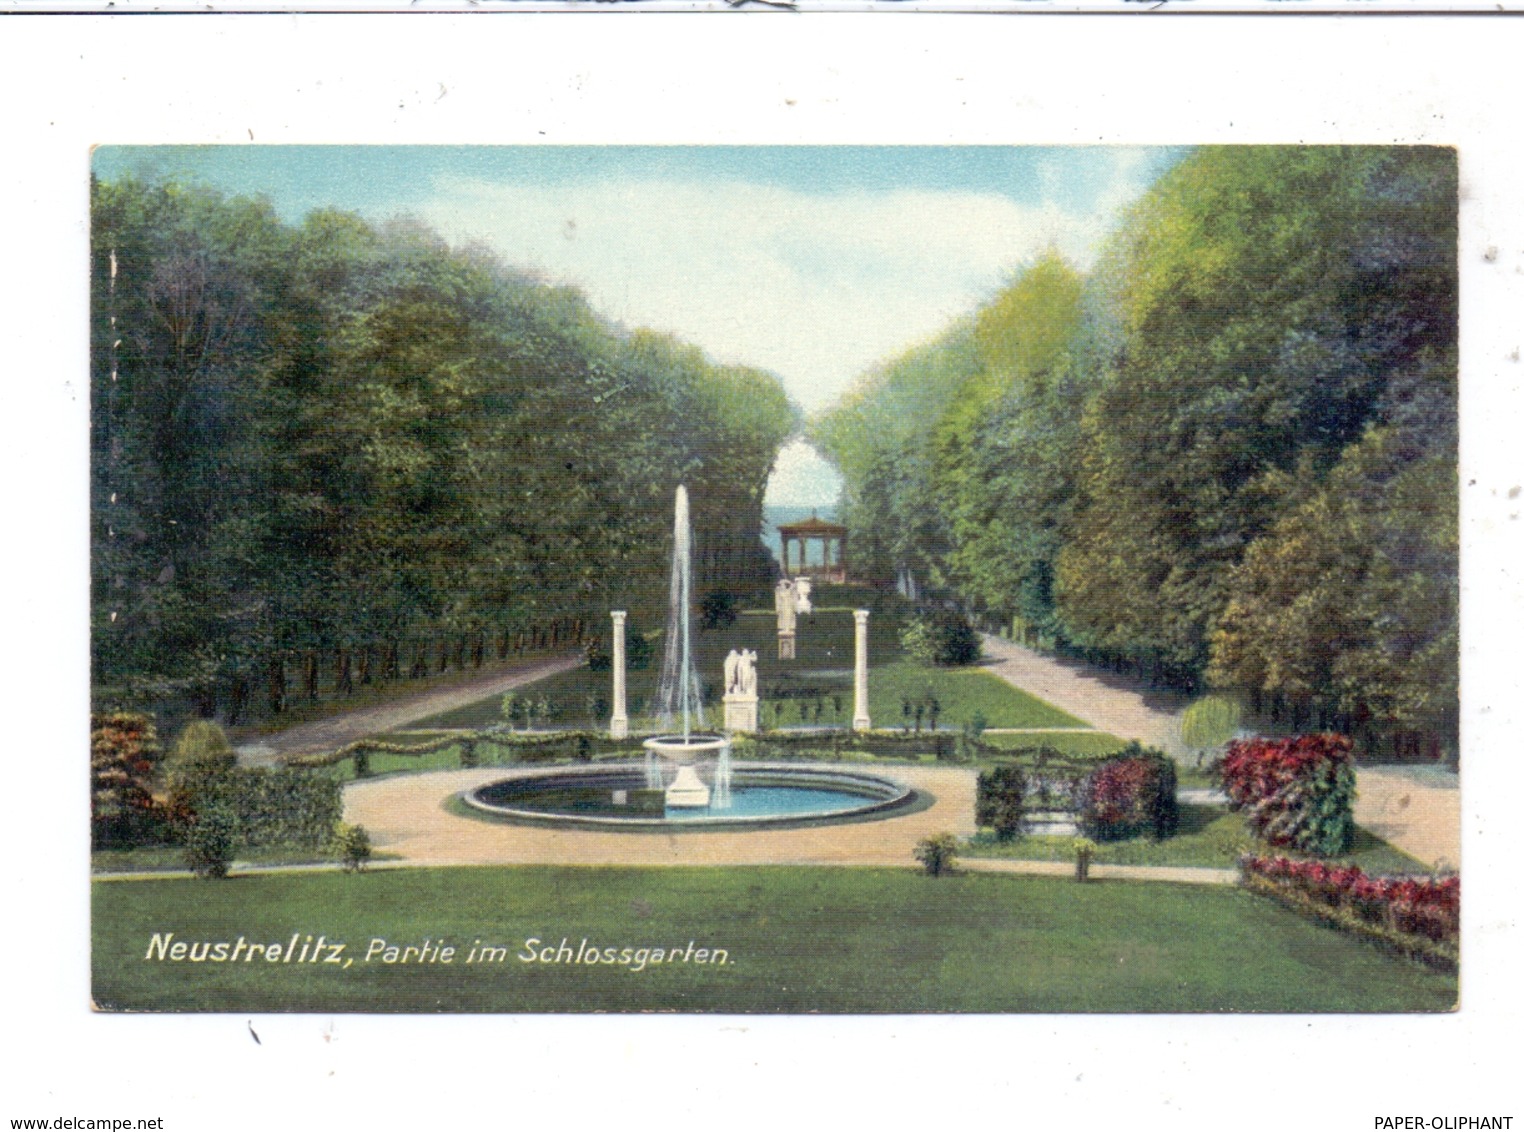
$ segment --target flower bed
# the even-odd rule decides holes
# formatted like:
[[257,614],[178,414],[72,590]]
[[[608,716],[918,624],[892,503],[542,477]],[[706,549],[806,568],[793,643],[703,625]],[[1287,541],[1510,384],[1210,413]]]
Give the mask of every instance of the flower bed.
[[1245,886],[1335,925],[1379,941],[1401,952],[1453,970],[1459,959],[1460,878],[1371,877],[1355,866],[1336,866],[1325,862],[1272,857],[1244,856],[1239,862]]

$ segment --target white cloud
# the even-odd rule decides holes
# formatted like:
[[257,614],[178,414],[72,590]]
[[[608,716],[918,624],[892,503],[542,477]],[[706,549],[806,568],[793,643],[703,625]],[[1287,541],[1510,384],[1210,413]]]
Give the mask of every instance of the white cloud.
[[549,189],[468,179],[441,180],[421,216],[452,240],[482,239],[512,263],[582,287],[602,314],[630,325],[671,332],[699,345],[721,362],[755,365],[778,373],[793,397],[809,411],[830,403],[862,369],[932,335],[991,293],[1009,271],[1051,244],[1080,264],[1087,263],[1110,218],[1072,215],[1053,203],[1027,208],[1001,195],[911,190],[817,194],[755,184],[663,181],[571,185]]

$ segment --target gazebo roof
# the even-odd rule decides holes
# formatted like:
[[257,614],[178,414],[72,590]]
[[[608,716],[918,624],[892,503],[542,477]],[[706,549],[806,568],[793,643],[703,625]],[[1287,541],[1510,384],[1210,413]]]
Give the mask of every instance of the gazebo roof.
[[809,519],[789,524],[779,524],[777,528],[781,535],[792,537],[836,537],[845,536],[848,530],[846,526],[819,519],[817,515],[812,514]]

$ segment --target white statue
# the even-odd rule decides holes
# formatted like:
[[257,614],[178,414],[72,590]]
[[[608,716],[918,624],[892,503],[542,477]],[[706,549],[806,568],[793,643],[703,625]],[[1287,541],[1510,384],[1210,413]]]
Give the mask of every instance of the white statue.
[[812,579],[805,577],[800,577],[795,581],[796,597],[796,608],[798,613],[809,615],[813,613],[811,599]]
[[777,614],[777,627],[780,634],[791,634],[795,632],[797,608],[797,593],[793,580],[784,579],[779,582],[775,591],[775,603]]
[[756,672],[755,665],[757,655],[753,650],[738,650],[732,649],[725,659],[724,666],[725,694],[747,695],[756,696]]

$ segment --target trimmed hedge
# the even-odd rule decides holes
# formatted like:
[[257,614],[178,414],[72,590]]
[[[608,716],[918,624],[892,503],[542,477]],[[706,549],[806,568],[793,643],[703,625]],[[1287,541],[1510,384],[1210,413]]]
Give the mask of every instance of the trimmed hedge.
[[1009,842],[1021,833],[1025,810],[1026,776],[1021,767],[1007,764],[979,774],[977,782],[976,805],[976,824],[991,827],[999,842]]
[[330,844],[342,813],[341,785],[330,777],[291,767],[272,768],[235,768],[225,772],[205,774],[185,783],[175,793],[173,803],[183,829],[182,840],[190,839],[206,814],[225,810],[232,818],[238,843],[249,847],[284,846],[318,850]]
[[1231,808],[1244,812],[1249,830],[1270,845],[1321,856],[1336,856],[1349,852],[1354,830],[1353,809],[1355,778],[1349,738],[1333,734],[1312,734],[1277,740],[1267,739],[1238,740],[1230,743],[1219,770]]
[[1177,772],[1173,760],[1160,752],[1146,749],[1134,741],[1119,754],[1100,762],[1085,780],[1079,796],[1079,826],[1084,835],[1097,841],[1114,841],[1146,834],[1158,840],[1172,836],[1178,828]]

